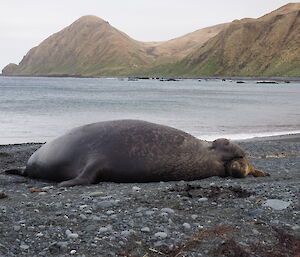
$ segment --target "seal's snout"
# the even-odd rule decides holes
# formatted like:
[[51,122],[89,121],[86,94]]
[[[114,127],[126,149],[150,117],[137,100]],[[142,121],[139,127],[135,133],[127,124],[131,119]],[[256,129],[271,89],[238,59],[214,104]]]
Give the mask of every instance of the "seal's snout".
[[249,172],[249,168],[245,159],[246,158],[238,158],[240,159],[232,160],[227,166],[227,171],[228,175],[237,178],[242,178],[247,176]]

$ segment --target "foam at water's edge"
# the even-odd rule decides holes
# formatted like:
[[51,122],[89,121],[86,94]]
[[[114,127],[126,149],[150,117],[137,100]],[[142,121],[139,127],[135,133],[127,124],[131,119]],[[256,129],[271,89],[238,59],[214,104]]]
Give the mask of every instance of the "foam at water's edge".
[[232,140],[241,140],[257,138],[269,137],[276,136],[290,135],[295,134],[299,134],[300,132],[300,130],[296,130],[292,131],[283,131],[273,132],[249,133],[231,134],[205,135],[201,135],[201,137],[196,135],[196,137],[202,140],[212,141],[218,138],[226,138]]
[[[248,133],[232,134],[211,134],[209,135],[205,134],[201,135],[201,136],[196,133],[190,133],[193,135],[197,138],[202,140],[211,141],[212,141],[218,138],[227,138],[227,139],[239,141],[240,140],[247,140],[257,138],[264,138],[276,136],[282,136],[289,135],[300,134],[300,130],[291,130],[293,131],[289,131],[267,132]],[[15,137],[10,137],[12,138],[0,138],[0,145],[19,144],[37,142],[45,142],[49,141],[53,139],[53,137],[42,137],[30,138],[28,137],[27,139]]]

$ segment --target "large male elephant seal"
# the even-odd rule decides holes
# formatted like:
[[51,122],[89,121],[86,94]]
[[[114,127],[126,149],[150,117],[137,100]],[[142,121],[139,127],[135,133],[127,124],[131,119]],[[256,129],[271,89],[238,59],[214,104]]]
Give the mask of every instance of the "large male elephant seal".
[[269,174],[257,170],[246,160],[244,151],[238,146],[225,139],[218,139],[213,142],[208,142],[200,140],[187,133],[171,127],[138,120],[117,120],[90,124],[75,128],[67,133],[42,146],[29,159],[25,169],[12,170],[8,172],[39,179],[58,181],[60,186],[70,186],[97,183],[101,181],[126,182],[146,182],[184,180],[195,180],[213,176],[221,176],[244,177],[250,174],[257,176],[265,176]]

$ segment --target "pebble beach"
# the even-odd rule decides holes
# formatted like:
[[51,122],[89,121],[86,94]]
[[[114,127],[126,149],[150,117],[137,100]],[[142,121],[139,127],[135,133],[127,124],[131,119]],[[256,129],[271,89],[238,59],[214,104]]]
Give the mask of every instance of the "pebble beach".
[[[0,174],[0,256],[139,256],[215,256],[300,257],[300,134],[283,136],[254,139],[236,142],[248,152],[248,157],[255,167],[269,173],[272,176],[259,178],[249,177],[241,179],[213,177],[197,181],[187,182],[183,181],[152,183],[103,183],[87,186],[77,186],[70,188],[58,188],[55,183],[35,180],[19,176]],[[0,145],[0,170],[23,166],[31,155],[42,144],[30,143],[29,144],[7,145]]]

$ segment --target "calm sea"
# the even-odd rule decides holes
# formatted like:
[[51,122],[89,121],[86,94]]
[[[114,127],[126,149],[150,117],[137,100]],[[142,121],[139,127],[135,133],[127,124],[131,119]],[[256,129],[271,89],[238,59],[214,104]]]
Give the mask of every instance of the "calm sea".
[[63,133],[76,126],[99,121],[118,119],[140,119],[172,126],[186,131],[202,139],[210,140],[220,137],[235,139],[250,138],[256,136],[263,136],[296,133],[300,133],[300,84],[295,83],[285,84],[258,84],[254,81],[249,81],[243,84],[239,84],[230,81],[212,80],[187,80],[164,82],[157,80],[146,80],[132,81],[116,79],[84,78],[43,78],[21,77],[0,77],[0,144],[32,142],[45,142]]

